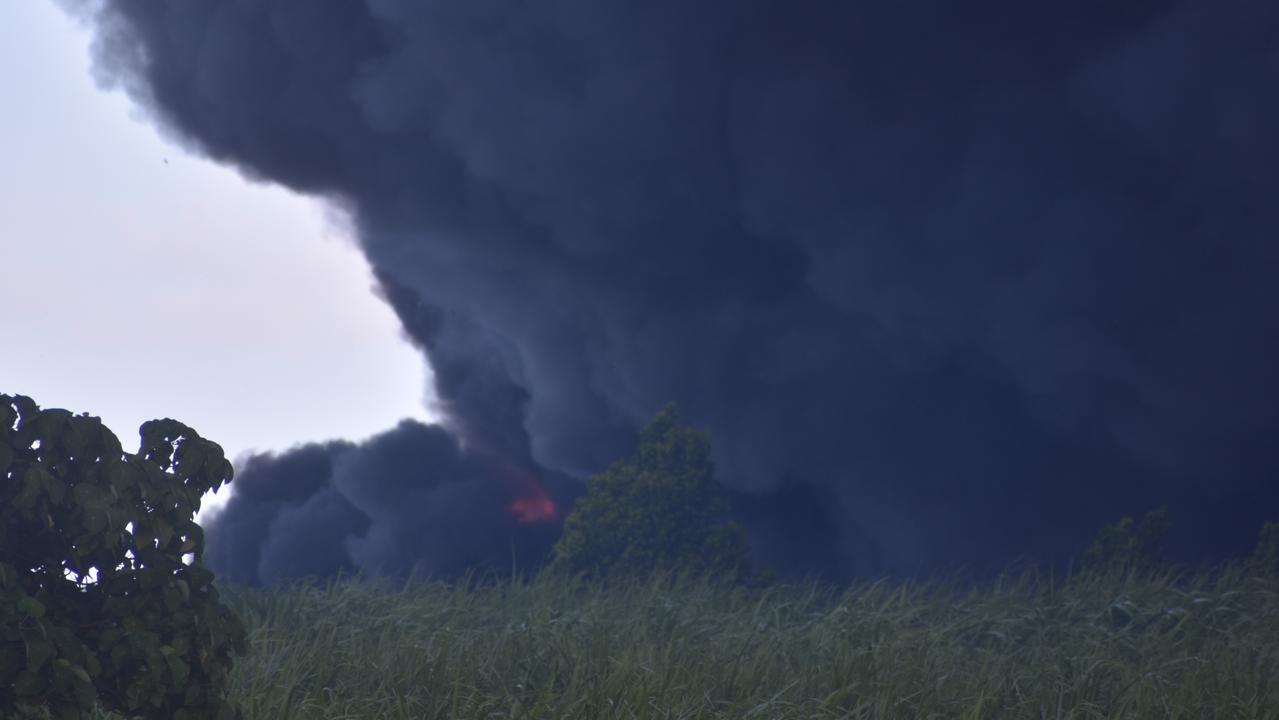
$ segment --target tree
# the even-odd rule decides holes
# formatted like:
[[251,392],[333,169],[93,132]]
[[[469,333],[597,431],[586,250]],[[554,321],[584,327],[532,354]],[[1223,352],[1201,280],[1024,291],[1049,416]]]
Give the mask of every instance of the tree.
[[657,570],[744,576],[749,566],[745,535],[739,524],[727,520],[727,500],[715,481],[710,442],[707,434],[680,425],[674,403],[667,405],[641,433],[635,453],[589,479],[587,492],[565,520],[564,533],[554,549],[553,568],[594,577],[625,575],[646,575]]
[[204,494],[230,481],[233,470],[219,446],[171,418],[143,423],[139,453],[124,453],[117,437],[96,418],[59,409],[41,409],[30,397],[0,394],[0,717],[38,716],[43,712],[58,720],[87,718],[94,705],[133,716],[185,720],[239,717],[239,711],[226,699],[233,656],[246,652],[246,631],[240,619],[220,601],[212,573],[203,566],[204,532],[192,519]]
[[1098,569],[1120,567],[1132,569],[1139,568],[1151,568],[1157,564],[1163,538],[1170,525],[1166,506],[1161,506],[1145,514],[1140,524],[1136,524],[1131,516],[1122,517],[1117,523],[1103,528],[1086,551],[1083,562],[1084,569]]

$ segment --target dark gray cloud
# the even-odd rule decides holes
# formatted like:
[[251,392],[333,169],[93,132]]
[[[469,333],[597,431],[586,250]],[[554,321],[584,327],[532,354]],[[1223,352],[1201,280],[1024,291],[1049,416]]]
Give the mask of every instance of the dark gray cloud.
[[[443,457],[414,443],[448,443],[439,430],[396,428],[385,440],[349,450],[367,476],[352,470],[283,511],[245,499],[224,522],[293,523],[324,516],[357,540],[343,544],[347,561],[454,567],[488,557],[464,525],[426,537],[395,509],[455,506],[485,528],[496,522],[489,471],[467,467],[468,452],[486,453],[534,473],[582,477],[628,451],[635,428],[672,399],[692,423],[710,429],[722,482],[740,493],[738,506],[762,560],[839,577],[861,572],[997,566],[1019,556],[1062,559],[1116,515],[1172,504],[1175,549],[1189,559],[1241,550],[1264,518],[1278,516],[1279,344],[1279,182],[1279,7],[1267,0],[1029,3],[1010,0],[853,2],[553,0],[369,0],[365,2],[108,0],[97,14],[99,65],[195,150],[259,176],[349,207],[365,251],[405,328],[434,364],[451,429],[466,445],[429,503],[407,478]],[[346,503],[358,508],[368,527],[347,519]]]
[[442,428],[404,419],[398,426],[357,446],[346,442],[305,445],[280,455],[259,455],[248,458],[236,475],[236,492],[207,528],[207,562],[230,580],[255,584],[356,573],[455,577],[471,569],[521,570],[538,566],[545,558],[558,531],[555,519],[522,509],[518,501],[549,501],[570,506],[576,489],[563,478],[546,478],[501,458],[463,450],[454,436]]

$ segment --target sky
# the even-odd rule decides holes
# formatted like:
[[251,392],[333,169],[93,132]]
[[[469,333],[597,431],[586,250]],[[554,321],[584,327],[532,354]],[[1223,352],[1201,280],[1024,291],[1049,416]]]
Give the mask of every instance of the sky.
[[0,322],[7,350],[0,354],[0,392],[31,395],[40,405],[99,415],[128,448],[136,447],[138,425],[151,418],[174,417],[220,445],[233,460],[252,450],[283,450],[306,441],[365,438],[407,417],[428,418],[429,369],[401,335],[397,319],[371,289],[374,282],[367,263],[354,246],[347,221],[337,209],[192,155],[160,133],[123,93],[100,88],[91,73],[90,29],[49,2],[7,2],[0,6],[0,87],[5,87],[5,111],[0,114],[0,269]]
[[[542,563],[587,479],[634,449],[638,430],[670,401],[686,423],[709,432],[717,475],[758,567],[837,580],[956,571],[993,572],[1024,560],[1065,566],[1106,523],[1168,505],[1170,558],[1203,563],[1247,553],[1264,521],[1279,519],[1279,265],[1278,6],[1269,0],[876,1],[628,0],[373,0],[327,3],[298,0],[67,0],[94,35],[91,66],[80,49],[43,64],[42,46],[21,45],[10,68],[73,63],[121,92],[106,97],[174,143],[126,153],[139,175],[205,166],[219,177],[255,177],[257,194],[322,198],[343,209],[340,223],[305,203],[312,233],[265,232],[306,250],[232,259],[217,253],[242,238],[220,193],[202,186],[185,201],[128,182],[122,163],[40,217],[92,218],[108,190],[135,213],[91,222],[126,234],[102,245],[68,230],[60,265],[118,263],[148,269],[130,286],[181,300],[189,318],[229,305],[232,316],[200,324],[201,354],[166,336],[164,363],[225,373],[229,385],[189,395],[164,382],[165,410],[217,439],[213,408],[235,410],[235,431],[310,443],[241,461],[231,500],[207,528],[209,566],[225,578],[258,584],[355,570],[440,577]],[[421,414],[421,380],[355,392],[352,375],[390,381],[372,361],[384,341],[408,371],[430,372],[432,415]],[[127,304],[110,317],[129,317],[146,339],[192,325]],[[320,423],[317,402],[352,420],[345,396],[378,413],[358,430]],[[349,277],[378,321],[356,321],[356,302],[336,299],[337,276]],[[97,147],[64,144],[58,155],[85,178]],[[40,154],[16,167],[25,187],[48,171]],[[93,352],[107,357],[140,343],[114,335]],[[138,250],[141,217],[169,229]],[[348,374],[312,376],[323,356]],[[60,284],[33,269],[41,293]],[[531,518],[519,507],[556,507]],[[34,82],[46,96],[62,82]]]

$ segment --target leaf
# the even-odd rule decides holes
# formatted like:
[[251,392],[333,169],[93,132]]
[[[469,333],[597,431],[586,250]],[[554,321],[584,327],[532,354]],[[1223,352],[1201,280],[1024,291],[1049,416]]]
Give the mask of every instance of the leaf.
[[80,482],[73,487],[71,492],[72,500],[76,505],[86,511],[97,508],[103,504],[101,491],[94,484],[87,482]]
[[129,479],[126,473],[125,465],[118,461],[108,463],[102,470],[101,473],[104,480],[117,496],[123,494],[127,491],[129,484]]
[[79,680],[85,683],[92,683],[92,680],[89,674],[85,668],[78,665],[72,665],[70,669],[73,675]]
[[163,519],[157,518],[154,522],[154,531],[159,543],[159,548],[166,548],[174,535],[174,530],[170,524]]
[[179,571],[190,583],[190,587],[199,590],[211,584],[215,577],[213,573],[199,564],[192,564]]
[[51,644],[41,641],[28,641],[26,644],[27,660],[27,669],[33,672],[39,671],[45,664],[55,656],[55,649]]
[[81,418],[68,417],[63,426],[60,441],[61,447],[71,456],[78,460],[83,460],[90,445],[90,437]]
[[169,584],[164,587],[162,591],[162,600],[166,609],[171,613],[175,611],[183,605],[183,594],[175,585]]
[[73,679],[73,689],[77,702],[83,707],[91,706],[98,701],[99,697],[97,689],[86,669],[78,665],[72,665],[70,669]]
[[30,397],[19,395],[11,396],[11,402],[17,409],[20,418],[19,422],[24,425],[34,419],[40,412],[39,407]]
[[190,553],[203,548],[204,544],[204,532],[202,527],[198,524],[192,521],[188,521],[183,525],[182,533],[185,538],[180,550],[183,554]]
[[185,479],[193,476],[203,469],[206,461],[206,455],[198,443],[194,441],[188,440],[180,443],[175,457],[178,467],[179,477]]
[[67,487],[63,480],[55,475],[50,474],[45,481],[44,490],[50,502],[55,505],[61,505],[65,500],[67,493]]
[[29,467],[22,473],[22,489],[19,497],[30,500],[28,507],[33,507],[35,498],[48,494],[50,486],[57,482],[53,476],[44,466],[37,464]]
[[17,601],[16,605],[19,612],[33,618],[40,618],[44,616],[45,612],[45,605],[36,599],[29,596],[24,596]]
[[128,685],[125,692],[126,706],[128,710],[135,710],[141,707],[145,690],[143,684],[139,681],[135,680]]
[[81,708],[74,704],[69,703],[55,704],[49,708],[50,720],[81,720],[84,716]]
[[0,438],[6,438],[12,429],[17,418],[17,412],[12,408],[13,397],[8,395],[0,394]]
[[125,643],[121,642],[113,646],[109,653],[109,666],[118,671],[124,668],[126,662],[130,656],[130,647]]
[[177,686],[184,686],[190,674],[190,668],[188,664],[176,655],[168,655],[166,658],[168,669],[172,679],[172,683]]
[[48,634],[49,638],[57,649],[59,654],[70,659],[77,659],[83,652],[83,647],[73,631],[69,628],[65,627],[57,627],[50,629]]
[[85,529],[92,535],[97,535],[107,528],[109,524],[109,516],[107,511],[103,510],[86,510],[84,520]]
[[13,685],[13,691],[19,698],[28,697],[37,697],[43,694],[47,686],[46,681],[39,675],[33,672],[24,670],[18,674]]
[[218,481],[212,489],[217,489],[222,485],[231,481],[234,475],[233,465],[229,460],[223,459],[220,464],[215,477]]

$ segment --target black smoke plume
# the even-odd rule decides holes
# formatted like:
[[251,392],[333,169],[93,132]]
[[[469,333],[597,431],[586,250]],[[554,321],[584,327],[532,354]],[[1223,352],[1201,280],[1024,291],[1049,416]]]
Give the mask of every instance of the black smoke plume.
[[249,458],[236,476],[237,492],[207,530],[207,562],[229,580],[253,584],[266,584],[306,577],[323,578],[359,572],[428,578],[455,577],[470,569],[529,570],[542,562],[557,533],[554,507],[572,501],[572,487],[552,492],[529,470],[483,453],[463,451],[455,437],[442,428],[408,420],[358,446],[344,442],[304,445],[280,456],[260,455]]
[[107,0],[95,8],[98,67],[196,151],[263,179],[346,206],[388,301],[433,364],[448,430],[407,423],[362,446],[320,445],[249,462],[234,484],[239,495],[209,534],[219,565],[254,580],[350,567],[447,572],[509,558],[513,543],[535,557],[550,540],[521,541],[509,483],[579,480],[629,451],[636,429],[671,399],[691,424],[710,429],[721,481],[734,490],[758,559],[782,570],[816,570],[829,576],[997,567],[1017,558],[1062,561],[1116,517],[1170,504],[1175,554],[1192,561],[1244,550],[1263,520],[1279,513],[1279,6],[1271,0],[976,0],[813,0],[796,4],[761,0],[350,0]]

